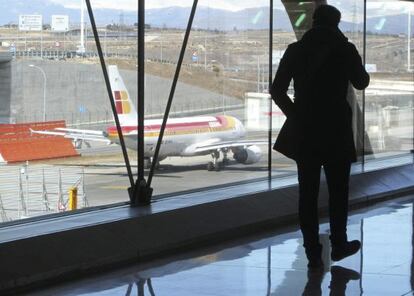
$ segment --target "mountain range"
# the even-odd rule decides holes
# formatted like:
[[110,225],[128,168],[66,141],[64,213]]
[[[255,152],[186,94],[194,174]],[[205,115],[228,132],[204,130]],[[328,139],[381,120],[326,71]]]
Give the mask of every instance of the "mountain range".
[[[193,28],[206,29],[229,30],[264,29],[268,28],[268,8],[262,7],[245,9],[238,11],[231,11],[220,9],[210,8],[203,6],[199,6],[193,24]],[[0,25],[11,23],[18,24],[18,19],[20,14],[42,14],[44,24],[50,23],[51,15],[58,14],[68,15],[71,23],[75,24],[80,22],[80,14],[79,9],[71,9],[47,0],[40,0],[20,1],[0,1]],[[154,9],[147,9],[146,14],[146,23],[154,27],[179,28],[181,29],[186,27],[190,10],[190,7],[179,7],[178,6]],[[398,34],[407,34],[407,25],[408,19],[406,14],[399,14],[383,17],[373,17],[367,19],[367,31],[375,33]],[[137,13],[111,9],[95,9],[94,12],[96,22],[101,25],[117,23],[123,23],[131,25],[137,22]],[[274,30],[292,31],[292,27],[286,12],[280,9],[274,9]],[[343,21],[340,28],[345,31],[362,30],[362,25]],[[378,12],[372,12],[372,15],[378,15]],[[86,13],[85,18],[89,19]],[[370,15],[369,9],[367,14]]]

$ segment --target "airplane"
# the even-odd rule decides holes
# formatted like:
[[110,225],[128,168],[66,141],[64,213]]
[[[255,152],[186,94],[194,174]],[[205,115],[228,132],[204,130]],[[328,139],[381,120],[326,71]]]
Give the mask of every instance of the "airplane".
[[[260,161],[262,154],[261,148],[257,146],[268,142],[261,140],[246,140],[246,131],[242,123],[235,117],[226,115],[208,116],[197,116],[168,119],[159,155],[159,161],[176,156],[187,157],[211,154],[212,160],[207,165],[207,171],[219,170],[229,163],[228,154],[231,151],[236,162],[246,164],[252,164]],[[108,65],[108,71],[116,107],[125,141],[126,147],[137,150],[137,112],[126,87],[116,65]],[[85,141],[97,141],[120,144],[116,126],[110,126],[104,131],[74,129],[68,128],[57,128],[51,131],[43,130],[32,130],[32,133],[61,136],[72,139],[77,148]],[[145,146],[144,151],[144,168],[150,168],[162,123],[162,119],[145,120],[144,127]]]

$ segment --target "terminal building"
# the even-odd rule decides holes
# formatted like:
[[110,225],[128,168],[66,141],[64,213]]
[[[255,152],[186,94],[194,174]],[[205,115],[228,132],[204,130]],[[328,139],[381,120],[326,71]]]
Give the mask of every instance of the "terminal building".
[[[414,291],[414,100],[413,1],[359,0],[330,2],[322,1],[227,0],[209,1],[122,1],[114,7],[113,2],[81,0],[69,5],[67,1],[45,0],[21,6],[17,1],[0,8],[0,169],[0,295],[358,295],[412,295]],[[337,262],[331,259],[328,190],[325,174],[322,169],[319,198],[320,238],[324,267],[316,273],[309,269],[298,218],[299,189],[296,163],[272,148],[286,119],[269,94],[276,72],[289,44],[298,41],[311,28],[313,11],[322,4],[335,5],[343,14],[338,28],[354,44],[370,77],[370,84],[364,91],[348,86],[347,103],[352,113],[352,126],[357,158],[351,169],[349,200],[348,239],[361,241],[361,249],[355,254]],[[294,86],[291,82],[287,94],[295,102]]]

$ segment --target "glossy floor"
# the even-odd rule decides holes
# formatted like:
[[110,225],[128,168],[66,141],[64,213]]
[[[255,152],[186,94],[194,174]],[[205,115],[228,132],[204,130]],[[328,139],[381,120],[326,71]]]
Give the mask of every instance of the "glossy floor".
[[300,233],[294,228],[286,229],[282,232],[262,234],[183,254],[177,256],[134,266],[106,274],[27,294],[31,295],[151,295],[185,296],[220,295],[232,296],[247,295],[365,295],[414,295],[414,241],[413,230],[414,214],[413,210],[414,196],[380,205],[370,209],[351,213],[348,230],[349,238],[362,240],[363,244],[361,251],[355,255],[339,262],[330,262],[329,253],[328,224],[321,224],[321,239],[324,245],[325,273],[308,273]]

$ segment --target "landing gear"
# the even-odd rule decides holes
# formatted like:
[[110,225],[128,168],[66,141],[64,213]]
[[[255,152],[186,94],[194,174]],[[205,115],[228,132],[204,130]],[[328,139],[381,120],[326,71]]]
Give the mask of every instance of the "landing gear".
[[220,171],[220,170],[222,167],[224,165],[219,162],[220,155],[220,151],[218,150],[213,152],[212,151],[211,155],[213,159],[213,161],[208,163],[207,166],[207,170],[210,171]]
[[83,140],[81,139],[74,139],[73,142],[73,144],[76,149],[80,149],[82,148]]
[[[152,160],[154,159],[150,158],[146,157],[148,158],[144,158],[144,169],[150,169],[152,164]],[[155,169],[158,169],[160,165],[159,161],[158,161],[155,166]]]
[[213,171],[214,170],[214,166],[213,162],[208,162],[207,166],[207,170],[209,171]]
[[224,149],[223,152],[223,161],[222,159],[223,166],[228,165],[230,162],[230,160],[229,160],[227,155],[228,151],[228,149]]
[[150,169],[151,165],[151,158],[144,158],[144,169]]

